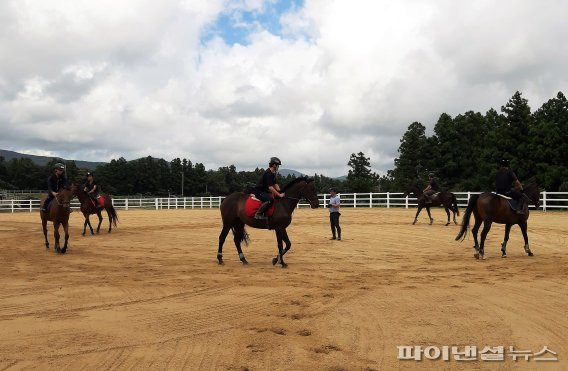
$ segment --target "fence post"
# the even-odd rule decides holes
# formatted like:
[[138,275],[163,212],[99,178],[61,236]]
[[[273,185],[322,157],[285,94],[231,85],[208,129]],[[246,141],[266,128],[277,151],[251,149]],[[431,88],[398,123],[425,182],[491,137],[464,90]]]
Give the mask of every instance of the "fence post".
[[406,195],[405,200],[405,207],[407,210],[409,205],[408,201],[409,197],[410,196]]
[[128,198],[126,198],[125,201],[125,209],[127,212],[128,208]]
[[386,199],[387,203],[387,208],[390,208],[390,192],[387,192],[387,201]]
[[369,207],[372,208],[373,199],[372,195],[373,195],[372,191],[370,194],[369,192]]
[[12,198],[11,203],[11,212],[14,213],[14,201]]
[[202,210],[203,206],[203,196],[201,196],[200,201],[200,207]]
[[356,208],[356,198],[357,194],[355,193],[353,193],[353,207]]
[[31,214],[32,211],[32,201],[30,198],[29,203],[29,210]]
[[176,196],[175,201],[175,208],[177,211],[178,207],[178,199]]
[[209,196],[209,202],[210,200],[209,204],[209,208],[212,208],[212,196]]
[[219,198],[219,208],[220,208],[222,200],[222,197],[221,196],[217,197]]
[[327,205],[327,195],[325,192],[323,195],[324,208],[325,208],[329,207]]
[[155,209],[158,210],[159,209],[158,202],[158,198],[155,198],[155,202],[154,200],[155,204]]
[[470,196],[470,191],[468,191],[467,196],[467,200],[466,204],[469,204]]
[[546,212],[546,193],[545,189],[542,193],[543,201],[543,211]]

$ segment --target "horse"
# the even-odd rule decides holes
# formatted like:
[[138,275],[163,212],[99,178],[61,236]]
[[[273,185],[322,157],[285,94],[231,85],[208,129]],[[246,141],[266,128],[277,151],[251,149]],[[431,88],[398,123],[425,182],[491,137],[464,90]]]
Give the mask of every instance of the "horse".
[[[43,206],[47,198],[47,196],[42,197],[40,204],[40,217],[41,217],[46,249],[49,249],[49,242],[47,236],[47,222],[49,221],[53,222],[54,229],[55,245],[54,252],[64,254],[67,252],[69,235],[68,228],[68,221],[71,210],[70,203],[74,196],[75,186],[67,187],[60,191],[55,198],[53,198],[47,211],[43,211]],[[60,248],[59,240],[60,238],[59,229],[59,225],[63,225],[65,236],[65,240],[63,248]]]
[[[274,229],[276,233],[278,252],[278,256],[271,261],[274,266],[279,262],[284,269],[287,265],[284,261],[284,256],[291,247],[291,243],[286,230],[292,220],[292,214],[301,199],[307,199],[312,208],[319,208],[319,200],[315,189],[314,180],[306,177],[302,177],[293,180],[283,187],[281,192],[285,193],[285,197],[274,201],[274,212],[272,216],[265,220],[260,220],[256,219],[252,216],[247,216],[245,212],[245,204],[250,196],[250,192],[235,192],[225,198],[221,204],[220,208],[223,226],[219,238],[219,243],[217,256],[218,264],[220,265],[224,264],[223,259],[222,250],[224,242],[230,230],[233,230],[234,241],[240,261],[246,265],[248,263],[241,249],[241,242],[248,244],[249,239],[248,234],[245,230],[245,225],[255,228],[262,229]],[[284,240],[286,247],[282,248]]]
[[418,217],[422,209],[426,208],[430,221],[429,225],[433,225],[433,219],[430,212],[430,207],[436,206],[440,206],[444,207],[447,215],[447,221],[446,226],[450,225],[450,210],[452,211],[454,224],[458,224],[456,220],[456,214],[460,215],[456,197],[454,193],[443,191],[441,191],[431,196],[432,203],[426,203],[426,198],[420,188],[416,185],[410,186],[404,194],[405,196],[412,195],[418,200],[418,209],[416,213],[415,218],[412,224],[415,225]]
[[[93,204],[92,200],[87,193],[83,189],[77,188],[74,193],[78,198],[80,202],[80,209],[84,216],[85,217],[84,228],[82,235],[85,236],[87,224],[89,227],[92,236],[94,232],[90,222],[89,216],[93,214],[97,214],[99,221],[96,232],[99,233],[103,218],[101,214],[102,209],[96,207]],[[113,206],[110,197],[103,192],[100,196],[104,201],[104,209],[107,213],[109,221],[109,228],[108,233],[111,233],[113,225],[117,226],[118,217],[116,211]]]
[[[509,237],[510,230],[513,225],[518,224],[521,229],[525,244],[524,249],[528,256],[534,255],[530,249],[527,232],[527,222],[529,215],[529,210],[526,202],[523,207],[524,215],[517,214],[509,205],[508,200],[496,194],[490,192],[486,192],[481,194],[472,195],[470,199],[465,213],[463,217],[461,229],[456,237],[456,241],[465,239],[466,233],[468,229],[471,215],[473,213],[475,221],[472,231],[475,245],[474,246],[475,251],[474,255],[475,259],[484,258],[484,248],[485,240],[493,222],[501,224],[505,224],[505,231],[504,240],[501,246],[502,258],[506,257],[506,248]],[[540,204],[540,191],[536,185],[529,185],[523,190],[524,196],[534,205],[538,208]],[[481,234],[481,244],[478,244],[477,234],[482,222],[484,225]]]

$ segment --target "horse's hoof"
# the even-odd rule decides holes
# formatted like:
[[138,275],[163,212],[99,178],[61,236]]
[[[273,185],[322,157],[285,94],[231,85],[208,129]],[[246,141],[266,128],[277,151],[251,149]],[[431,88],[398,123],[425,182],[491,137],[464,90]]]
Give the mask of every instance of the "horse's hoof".
[[248,265],[249,264],[247,260],[244,258],[242,259],[241,260],[242,264],[244,265]]
[[481,260],[485,260],[486,259],[485,255],[481,255]]
[[479,259],[479,253],[475,252],[477,253],[474,253],[474,257],[477,259]]
[[275,265],[277,264],[278,260],[278,258],[273,258],[272,260],[272,264]]
[[61,249],[61,254],[65,254],[67,250],[68,249],[65,248]]
[[534,255],[531,251],[530,253],[529,251],[528,256],[534,256]]
[[282,263],[281,266],[283,268],[287,268],[288,266],[288,264],[286,263]]
[[82,233],[83,238],[84,237],[86,233]]
[[218,259],[218,265],[224,265],[224,263],[222,259]]
[[449,222],[444,225],[447,226],[451,224]]
[[507,258],[507,256],[504,252],[502,255],[502,258]]

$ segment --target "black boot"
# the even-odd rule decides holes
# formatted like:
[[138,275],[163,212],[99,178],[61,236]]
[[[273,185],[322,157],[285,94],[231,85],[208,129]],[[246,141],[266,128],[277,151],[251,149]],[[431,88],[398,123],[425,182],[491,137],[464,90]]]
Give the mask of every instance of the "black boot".
[[516,214],[519,215],[525,215],[524,211],[524,207],[525,197],[524,195],[519,199],[519,203],[517,207]]
[[255,219],[266,220],[267,218],[264,214],[264,213],[270,204],[270,201],[265,201],[259,208],[254,216]]

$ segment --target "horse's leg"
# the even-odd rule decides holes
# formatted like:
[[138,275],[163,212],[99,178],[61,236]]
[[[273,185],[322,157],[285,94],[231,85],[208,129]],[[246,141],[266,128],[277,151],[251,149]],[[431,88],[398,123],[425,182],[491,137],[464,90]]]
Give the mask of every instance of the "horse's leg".
[[457,225],[458,223],[456,219],[456,213],[457,211],[455,207],[452,208],[453,218],[454,224]]
[[484,220],[484,225],[483,229],[481,233],[481,241],[479,250],[479,254],[476,253],[475,256],[477,258],[481,257],[481,259],[485,259],[484,256],[484,246],[486,238],[487,235],[491,227],[492,223],[492,221],[488,219]]
[[506,249],[507,243],[509,239],[509,236],[512,225],[510,224],[506,224],[505,226],[505,230],[504,241],[503,241],[501,249],[503,258],[507,257],[506,253]]
[[434,220],[431,215],[430,208],[429,206],[426,206],[426,208],[430,221],[430,223],[428,224],[432,225]]
[[[285,228],[284,230],[283,228],[281,237],[285,244],[286,245],[282,253],[282,257],[284,255],[290,250],[291,246],[291,242],[287,234],[287,232]],[[279,263],[279,255],[277,255],[272,261],[273,265],[275,265],[278,261]]]
[[525,252],[529,255],[527,256],[532,256],[534,255],[530,249],[529,244],[527,230],[527,223],[526,219],[518,223],[521,229],[525,244],[524,247]]
[[64,254],[65,254],[68,247],[68,243],[69,235],[68,229],[69,225],[67,221],[66,223],[63,224],[63,226],[65,234],[65,239],[63,248],[61,249],[61,253]]
[[88,216],[84,214],[85,219],[84,222],[84,229],[82,233],[82,236],[85,236],[86,232],[86,228],[88,224]]
[[274,258],[273,261],[273,265],[275,265],[279,261],[282,267],[282,268],[286,268],[287,266],[283,259],[283,245],[282,238],[283,240],[282,234],[282,230],[280,229],[275,229],[276,233],[278,249],[279,252],[275,262]]
[[223,225],[222,231],[221,232],[219,236],[219,244],[217,257],[218,261],[219,266],[220,265],[224,264],[222,257],[222,253],[223,245],[228,234],[230,230],[230,226]]
[[446,225],[447,227],[450,223],[450,216],[449,209],[446,207],[445,206],[445,211],[447,215],[447,221]]
[[472,229],[472,233],[474,240],[474,248],[477,254],[479,253],[479,249],[478,234],[479,229],[482,222],[481,218],[477,217],[474,213],[474,218],[475,220],[474,225]]
[[47,235],[47,219],[42,219],[42,225],[44,237],[45,237],[45,241],[46,249],[49,249],[49,243]]
[[247,261],[241,248],[241,241],[245,240],[244,235],[244,224],[239,220],[234,226],[233,224],[234,232],[234,241],[238,254],[240,260],[244,265],[248,264],[248,261]]
[[60,240],[59,227],[60,223],[59,222],[55,222],[53,223],[54,229],[55,246],[54,251],[55,253],[59,253],[61,251],[60,249],[59,238]]
[[[97,232],[97,235],[100,231],[100,229],[103,219],[100,209],[98,211],[97,209],[97,214],[99,221],[96,232]],[[111,228],[112,220],[109,219],[109,229]]]
[[412,224],[415,225],[417,221],[417,219],[421,211],[424,206],[420,203],[419,202],[418,208],[416,213],[415,218]]

